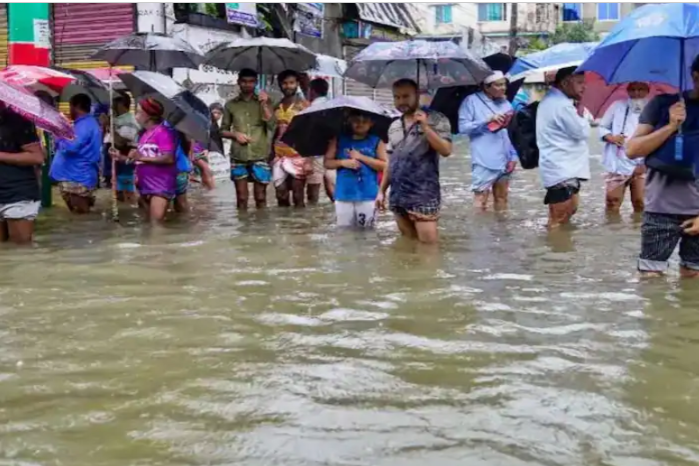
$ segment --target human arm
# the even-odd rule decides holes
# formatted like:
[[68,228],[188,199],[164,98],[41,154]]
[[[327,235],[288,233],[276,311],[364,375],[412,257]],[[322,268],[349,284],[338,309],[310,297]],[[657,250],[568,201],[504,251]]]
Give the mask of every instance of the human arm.
[[333,139],[329,144],[325,156],[324,161],[324,165],[326,169],[334,169],[345,168],[355,170],[360,168],[360,164],[357,160],[351,159],[337,159],[337,139]]
[[386,193],[390,185],[390,173],[388,169],[389,162],[389,158],[387,156],[385,163],[382,180],[379,189],[375,202],[376,208],[382,211],[386,211],[386,203],[385,199]]
[[387,158],[386,151],[386,146],[383,141],[379,141],[376,150],[377,158],[366,156],[360,152],[355,150],[350,151],[349,155],[352,159],[363,163],[368,166],[375,171],[380,172],[384,170],[385,168]]
[[473,136],[487,131],[487,124],[491,121],[488,119],[478,119],[476,116],[476,111],[474,101],[469,97],[467,97],[460,106],[458,112],[458,123],[459,127],[458,129],[460,134],[465,134],[469,136]]
[[265,123],[269,122],[272,118],[272,111],[268,95],[265,91],[261,91],[258,96],[259,101],[262,109],[262,119]]
[[576,141],[587,140],[590,134],[591,129],[589,123],[585,117],[580,115],[573,105],[561,105],[556,111],[556,119],[563,130],[572,140]]
[[241,145],[248,144],[251,140],[249,136],[241,132],[235,131],[233,129],[234,116],[231,109],[229,104],[224,106],[224,110],[221,127],[221,133],[222,138],[231,139]]
[[613,144],[617,144],[617,138],[613,135],[612,131],[614,118],[615,112],[616,114],[617,105],[613,103],[607,110],[600,121],[598,128],[598,133],[601,140],[608,143]]
[[452,153],[451,130],[448,119],[442,115],[437,113],[433,113],[429,116],[424,112],[420,110],[415,113],[415,119],[420,125],[431,148],[435,150],[440,156],[447,157]]
[[90,125],[88,121],[83,120],[77,123],[74,128],[75,136],[74,140],[69,140],[61,138],[56,141],[56,148],[66,156],[73,156],[78,155],[81,149],[90,143],[90,139],[94,136],[94,132],[98,131],[98,125]]
[[626,145],[626,154],[630,159],[641,158],[648,156],[656,150],[671,137],[677,132],[686,118],[686,110],[684,102],[681,101],[676,103],[669,108],[669,122],[664,126],[656,130],[655,129],[660,120],[661,104],[660,95],[649,102],[644,109],[639,119],[639,124],[634,134]]
[[43,164],[45,157],[43,149],[40,143],[38,141],[27,144],[21,146],[21,152],[17,153],[0,152],[0,162],[7,164],[21,166],[34,166]]

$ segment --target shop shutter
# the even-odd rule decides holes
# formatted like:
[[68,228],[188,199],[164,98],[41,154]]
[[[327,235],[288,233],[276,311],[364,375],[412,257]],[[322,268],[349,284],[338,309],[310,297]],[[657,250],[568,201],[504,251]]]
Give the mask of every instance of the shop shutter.
[[[375,89],[351,79],[344,79],[344,94],[351,96],[361,96],[368,97],[374,100],[378,103],[393,109],[394,101],[391,89]],[[344,46],[344,59],[349,63],[364,47],[352,46]]]
[[134,32],[135,15],[133,3],[55,3],[53,10],[54,63],[67,68],[88,69],[101,68],[109,66],[106,62],[94,61],[90,59],[91,55],[101,47],[110,41]]
[[8,36],[8,27],[7,4],[3,2],[0,6],[0,68],[3,68],[7,66],[8,57],[9,53]]
[[[135,12],[133,3],[55,3],[53,7],[52,35],[53,41],[54,63],[61,67],[84,70],[110,67],[107,62],[91,60],[91,56],[101,47],[111,41],[135,32]],[[68,102],[61,102],[60,109],[64,114],[68,112]],[[119,66],[126,71],[131,71],[135,68]]]

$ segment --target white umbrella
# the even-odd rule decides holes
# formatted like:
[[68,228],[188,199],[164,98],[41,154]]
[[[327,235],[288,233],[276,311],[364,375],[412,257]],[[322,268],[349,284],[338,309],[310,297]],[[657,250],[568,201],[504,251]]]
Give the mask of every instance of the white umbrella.
[[319,54],[316,56],[317,60],[317,66],[308,71],[308,75],[325,76],[335,78],[342,78],[347,68],[347,64],[344,60],[327,55]]

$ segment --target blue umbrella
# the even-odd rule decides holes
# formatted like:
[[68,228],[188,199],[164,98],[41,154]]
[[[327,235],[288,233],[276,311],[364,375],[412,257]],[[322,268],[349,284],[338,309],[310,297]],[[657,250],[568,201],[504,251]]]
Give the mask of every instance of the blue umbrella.
[[597,42],[586,42],[584,43],[563,43],[555,45],[545,50],[526,55],[517,59],[509,72],[512,81],[522,78],[526,74],[533,72],[548,72],[572,66],[579,66],[590,54],[598,44]]
[[[689,65],[699,53],[699,5],[684,3],[648,4],[635,10],[628,16],[620,21],[578,69],[582,71],[593,71],[600,75],[608,84],[641,81],[665,83],[683,90],[690,88],[692,83]],[[684,157],[684,137],[680,129],[674,140],[674,151],[659,150],[656,156],[646,159],[647,166],[681,178],[694,179],[695,163],[693,157]]]
[[450,41],[411,40],[400,42],[377,42],[362,50],[349,64],[344,77],[353,79],[374,88],[380,87],[390,88],[394,82],[402,78],[409,78],[418,83],[421,89],[434,89],[453,86],[479,84],[493,72],[484,61],[471,52]]

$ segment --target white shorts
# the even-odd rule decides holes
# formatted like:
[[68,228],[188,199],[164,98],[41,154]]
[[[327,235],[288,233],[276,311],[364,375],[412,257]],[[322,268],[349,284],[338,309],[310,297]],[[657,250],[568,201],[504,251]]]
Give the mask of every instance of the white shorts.
[[337,225],[341,227],[350,227],[373,228],[375,222],[376,210],[374,201],[354,202],[346,202],[336,201],[335,204],[337,221]]
[[31,221],[35,220],[38,215],[41,203],[38,201],[21,201],[16,203],[4,204],[0,204],[0,221],[9,220],[27,220]]

